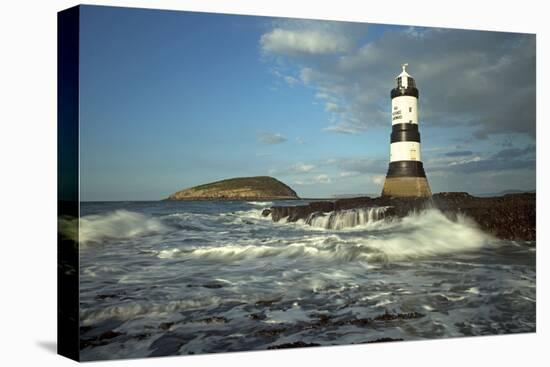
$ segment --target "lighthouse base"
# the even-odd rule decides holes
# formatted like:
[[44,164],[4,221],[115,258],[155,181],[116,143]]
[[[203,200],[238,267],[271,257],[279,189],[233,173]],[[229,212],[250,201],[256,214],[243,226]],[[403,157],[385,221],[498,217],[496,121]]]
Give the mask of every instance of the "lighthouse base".
[[401,197],[430,197],[432,194],[426,177],[386,177],[382,193],[382,196]]

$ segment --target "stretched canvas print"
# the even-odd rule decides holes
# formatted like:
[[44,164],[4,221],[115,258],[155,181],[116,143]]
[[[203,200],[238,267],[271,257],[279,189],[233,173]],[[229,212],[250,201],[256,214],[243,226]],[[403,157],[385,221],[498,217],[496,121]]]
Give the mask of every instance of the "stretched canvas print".
[[530,34],[174,11],[77,5],[58,14],[58,158],[59,190],[58,247],[59,354],[83,361],[434,339],[536,332],[535,126],[535,35]]

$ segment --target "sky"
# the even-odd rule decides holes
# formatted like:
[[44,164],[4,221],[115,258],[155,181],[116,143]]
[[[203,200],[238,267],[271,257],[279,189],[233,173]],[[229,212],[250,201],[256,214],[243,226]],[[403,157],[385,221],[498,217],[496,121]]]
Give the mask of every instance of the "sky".
[[107,7],[82,6],[80,37],[80,180],[81,200],[159,200],[181,189],[225,178],[270,175],[291,186],[303,198],[380,193],[389,162],[391,90],[404,62],[409,64],[407,71],[415,78],[419,93],[419,119],[424,167],[433,192],[464,191],[474,194],[495,193],[505,190],[534,190],[536,185],[535,162],[536,105],[535,34],[461,30],[390,25]]

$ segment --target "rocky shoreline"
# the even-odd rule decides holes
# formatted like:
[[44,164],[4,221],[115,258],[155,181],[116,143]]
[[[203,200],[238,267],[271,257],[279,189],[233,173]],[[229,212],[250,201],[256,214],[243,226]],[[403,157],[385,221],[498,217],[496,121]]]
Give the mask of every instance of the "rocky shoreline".
[[481,229],[500,239],[532,241],[536,240],[536,193],[528,193],[510,194],[494,197],[477,197],[461,192],[447,192],[435,194],[429,199],[421,198],[406,198],[380,197],[375,198],[363,197],[310,202],[306,205],[292,206],[274,206],[263,211],[262,216],[270,216],[274,222],[286,217],[288,222],[295,222],[301,219],[305,219],[312,215],[335,212],[344,210],[373,207],[387,207],[384,213],[384,217],[403,217],[412,212],[436,207],[451,219],[455,219],[458,214],[464,215],[474,220]]

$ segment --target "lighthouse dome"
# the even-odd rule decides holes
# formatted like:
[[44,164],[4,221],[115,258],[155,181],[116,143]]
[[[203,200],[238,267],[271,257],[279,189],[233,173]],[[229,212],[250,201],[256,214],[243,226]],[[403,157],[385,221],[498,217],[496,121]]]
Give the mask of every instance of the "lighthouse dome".
[[406,63],[402,65],[402,71],[396,78],[397,84],[396,88],[392,89],[391,94],[392,99],[399,96],[413,96],[417,98],[419,95],[414,78],[411,77],[409,73],[407,73],[406,68],[409,65]]

